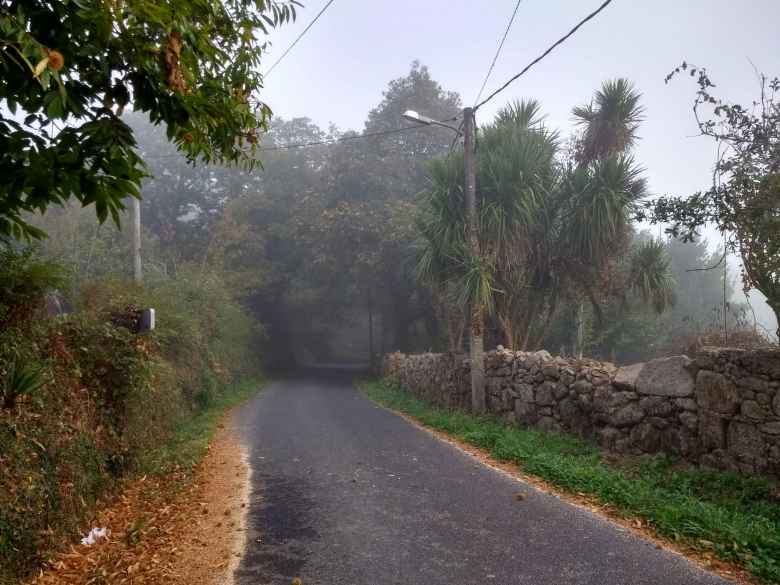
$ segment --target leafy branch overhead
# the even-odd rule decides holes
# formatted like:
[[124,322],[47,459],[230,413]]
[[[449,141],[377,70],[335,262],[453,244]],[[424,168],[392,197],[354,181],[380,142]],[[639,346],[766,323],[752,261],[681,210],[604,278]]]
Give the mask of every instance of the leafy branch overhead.
[[25,220],[25,213],[45,211],[49,206],[75,198],[84,206],[94,204],[99,220],[111,218],[118,223],[125,197],[137,197],[146,168],[135,150],[135,134],[121,117],[126,106],[145,113],[153,123],[165,125],[168,137],[190,160],[251,164],[259,133],[266,131],[271,109],[258,96],[264,82],[258,68],[266,47],[264,38],[269,29],[290,21],[296,16],[297,0],[149,0],[105,2],[101,0],[0,0],[0,102],[5,106],[0,115],[0,172],[4,179],[0,187],[0,234],[30,238],[45,235]]
[[701,135],[713,139],[717,144],[719,156],[714,169],[711,187],[687,197],[663,197],[648,205],[640,217],[648,217],[655,222],[670,222],[669,233],[692,241],[703,226],[713,223],[726,237],[727,247],[740,254],[743,266],[743,278],[746,289],[755,288],[764,294],[776,315],[780,315],[780,102],[778,98],[780,79],[760,76],[760,96],[748,107],[726,102],[712,93],[715,87],[706,70],[684,63],[667,76],[667,81],[686,72],[696,81],[698,87],[692,108]]

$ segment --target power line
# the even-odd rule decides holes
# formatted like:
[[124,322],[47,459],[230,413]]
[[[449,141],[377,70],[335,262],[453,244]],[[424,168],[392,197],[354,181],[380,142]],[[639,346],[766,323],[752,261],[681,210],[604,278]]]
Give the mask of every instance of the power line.
[[557,41],[538,57],[532,61],[516,75],[511,78],[503,85],[474,107],[474,111],[479,108],[505,89],[517,79],[523,75],[536,64],[542,60],[556,48],[564,42],[575,33],[578,29],[597,15],[614,0],[605,0],[600,7],[584,18],[564,36]]
[[475,105],[478,102],[483,92],[496,64],[498,58],[501,52],[509,32],[513,24],[522,0],[517,0],[514,10],[512,14],[491,64],[484,79],[478,94],[474,101]]
[[271,72],[287,55],[316,22],[334,1],[335,0],[328,0],[328,1],[314,18],[285,51],[270,67],[265,73],[263,77],[267,77]]
[[[389,135],[401,133],[425,127],[428,125],[423,123],[412,126],[407,126],[399,128],[360,134],[331,139],[301,143],[261,148],[257,150],[263,152],[268,151],[285,150],[313,146],[334,144],[347,141],[364,139],[373,137]],[[440,121],[442,122],[448,122],[457,120],[460,116],[456,115]]]
[[320,141],[316,141],[270,147],[262,148],[257,149],[262,152],[269,151],[284,150],[322,145],[329,145],[354,140],[401,133],[408,131],[417,129],[426,126],[423,124],[404,127],[400,128],[363,134],[348,136],[335,139],[328,139]]
[[[330,145],[350,141],[401,133],[425,127],[425,123],[420,125],[402,127],[400,128],[374,132],[323,140],[281,145],[277,146],[261,147],[256,150],[259,152],[276,151],[324,145]],[[163,155],[151,155],[143,157],[145,159],[155,159],[185,157],[186,155],[182,153],[174,153]],[[454,116],[452,120],[458,119]]]

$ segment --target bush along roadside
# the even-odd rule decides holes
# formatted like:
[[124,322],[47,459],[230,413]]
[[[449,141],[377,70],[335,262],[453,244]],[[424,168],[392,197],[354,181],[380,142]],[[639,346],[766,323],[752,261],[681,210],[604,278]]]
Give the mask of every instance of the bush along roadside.
[[604,456],[598,449],[573,436],[523,429],[488,416],[479,416],[435,407],[418,399],[390,380],[361,383],[360,388],[371,399],[384,406],[408,415],[428,427],[445,433],[462,442],[486,451],[496,460],[516,464],[526,473],[537,477],[563,491],[590,497],[624,517],[640,518],[657,534],[681,545],[744,568],[764,583],[780,584],[780,501],[777,484],[766,478],[740,476],[723,472],[683,466],[666,457],[615,460]]
[[[218,278],[199,272],[196,278],[184,271],[176,278],[140,286],[118,281],[93,282],[68,296],[79,309],[75,314],[48,319],[42,309],[42,294],[54,285],[63,286],[62,271],[55,265],[37,260],[33,254],[5,249],[0,251],[12,260],[0,266],[0,585],[16,583],[50,557],[57,548],[82,534],[99,500],[117,491],[125,480],[146,472],[186,471],[200,460],[223,410],[257,389],[259,371],[252,347],[262,332],[232,299]],[[125,328],[122,317],[135,307],[154,306],[158,313],[158,330],[138,335]]]

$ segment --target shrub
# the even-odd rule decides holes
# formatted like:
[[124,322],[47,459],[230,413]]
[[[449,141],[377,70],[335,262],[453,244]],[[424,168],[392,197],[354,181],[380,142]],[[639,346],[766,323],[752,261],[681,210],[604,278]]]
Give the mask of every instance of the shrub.
[[117,280],[105,280],[84,284],[76,303],[85,313],[104,318],[132,304],[139,307],[155,307],[158,329],[148,336],[159,346],[160,353],[173,367],[182,386],[183,395],[194,408],[208,405],[218,392],[234,379],[254,374],[258,371],[259,361],[257,347],[261,344],[264,334],[262,327],[231,297],[230,292],[217,274],[186,268],[179,271],[176,278],[153,281],[140,286]]
[[0,328],[16,326],[30,322],[32,315],[42,306],[45,293],[52,289],[62,287],[66,281],[64,269],[57,264],[37,258],[31,248],[20,248],[0,240]]
[[[37,565],[61,540],[75,536],[96,502],[125,475],[141,469],[150,453],[167,444],[182,425],[197,418],[192,415],[214,404],[222,404],[228,384],[234,379],[255,373],[258,361],[252,348],[263,332],[233,299],[219,277],[207,272],[183,270],[173,279],[156,280],[141,286],[115,279],[92,282],[73,292],[77,314],[42,320],[35,316],[45,290],[62,284],[62,268],[37,260],[31,251],[20,252],[3,249],[11,263],[0,265],[0,474],[0,584],[13,582]],[[157,308],[157,330],[137,335],[111,318],[131,305]]]

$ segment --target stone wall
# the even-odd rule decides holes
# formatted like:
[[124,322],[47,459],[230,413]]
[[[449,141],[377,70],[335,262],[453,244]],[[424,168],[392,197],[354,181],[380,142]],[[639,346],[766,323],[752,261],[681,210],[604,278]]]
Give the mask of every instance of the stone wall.
[[[619,368],[609,363],[553,357],[547,352],[513,352],[500,348],[485,355],[488,411],[509,421],[545,430],[571,432],[596,442],[607,449],[622,453],[669,453],[697,463],[749,473],[760,473],[780,476],[780,349],[750,350],[704,348],[693,360],[685,356],[675,356]],[[469,363],[465,356],[452,354],[427,354],[407,355],[396,353],[384,357],[383,374],[396,380],[417,395],[440,406],[468,409],[470,405]]]

